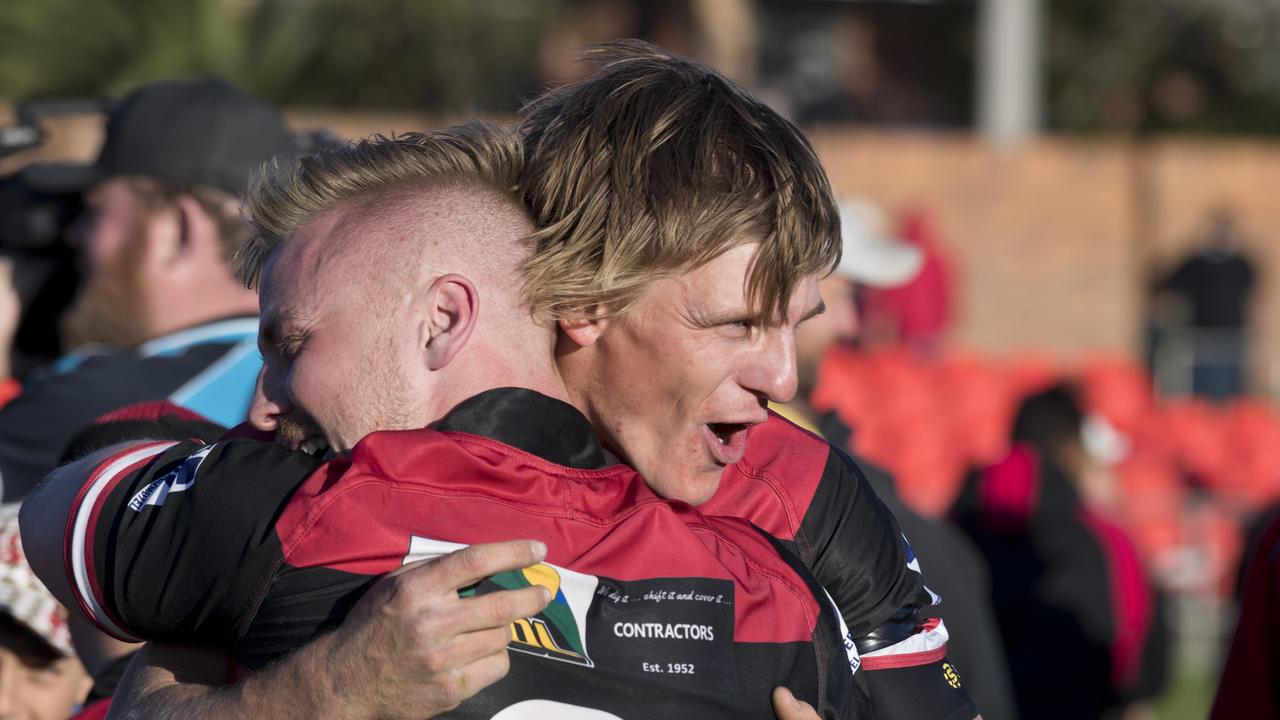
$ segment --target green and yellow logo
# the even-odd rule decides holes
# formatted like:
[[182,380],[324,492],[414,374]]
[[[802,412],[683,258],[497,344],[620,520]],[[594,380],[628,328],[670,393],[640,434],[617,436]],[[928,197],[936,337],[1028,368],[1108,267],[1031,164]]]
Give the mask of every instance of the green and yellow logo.
[[502,589],[516,589],[540,585],[550,592],[553,600],[542,612],[533,617],[517,620],[510,625],[511,649],[592,667],[593,663],[587,655],[581,632],[563,587],[560,569],[545,563],[493,576],[480,584],[491,583]]
[[[553,599],[543,611],[534,616],[515,621],[509,626],[511,639],[509,646],[511,650],[588,667],[595,667],[588,654],[585,639],[586,616],[599,584],[599,578],[545,563],[492,576],[458,593],[464,597],[535,586],[546,587]],[[445,554],[466,546],[432,539],[414,536],[403,562],[407,563]]]

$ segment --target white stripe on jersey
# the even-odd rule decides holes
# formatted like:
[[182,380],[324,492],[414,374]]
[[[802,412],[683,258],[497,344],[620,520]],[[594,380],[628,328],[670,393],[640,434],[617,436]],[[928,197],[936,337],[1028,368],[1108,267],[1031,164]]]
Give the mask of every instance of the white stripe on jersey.
[[101,495],[107,486],[122,473],[127,472],[131,466],[155,456],[177,444],[176,442],[150,444],[118,456],[105,467],[101,466],[90,481],[91,485],[80,504],[74,510],[74,522],[71,540],[69,563],[75,583],[74,589],[85,607],[91,611],[96,622],[105,630],[121,639],[135,642],[140,641],[116,625],[101,607],[93,593],[90,579],[92,558],[86,557],[86,545],[91,517]]
[[868,653],[864,657],[868,659],[892,656],[901,656],[932,652],[947,645],[949,634],[942,620],[939,618],[936,626],[914,634],[907,638],[893,645]]

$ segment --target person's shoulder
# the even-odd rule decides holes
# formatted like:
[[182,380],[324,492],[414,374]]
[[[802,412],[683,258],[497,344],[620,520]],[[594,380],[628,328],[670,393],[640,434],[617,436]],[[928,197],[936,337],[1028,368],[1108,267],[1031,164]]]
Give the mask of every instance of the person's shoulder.
[[57,395],[73,392],[82,397],[104,395],[142,399],[153,397],[162,397],[209,363],[212,358],[206,354],[177,356],[159,355],[149,356],[137,352],[95,346],[77,351],[58,360],[23,390],[25,394]]
[[763,423],[751,428],[746,453],[738,464],[746,467],[771,470],[791,476],[803,471],[822,470],[834,446],[817,434],[798,425],[771,410],[768,419]]
[[[704,553],[690,553],[688,545],[675,562],[708,575],[716,574],[715,566],[733,578],[746,606],[739,609],[739,620],[753,624],[755,629],[739,639],[761,639],[760,630],[765,627],[769,636],[786,636],[791,640],[809,637],[821,607],[803,563],[774,538],[747,520],[737,517],[705,515],[690,507],[663,501],[647,504],[651,510],[675,511],[704,549]],[[768,607],[769,611],[762,613],[753,611],[751,606]],[[756,602],[746,603],[747,598],[754,598]],[[643,518],[647,524],[654,518]],[[698,560],[698,554],[707,556]]]
[[730,515],[746,518],[781,539],[790,540],[797,533],[821,487],[841,480],[843,471],[838,452],[824,439],[771,412],[767,421],[752,428],[748,439],[746,452],[741,460],[725,469],[717,493],[701,508],[709,514]]
[[505,458],[521,453],[517,449],[493,439],[467,433],[447,432],[431,427],[403,430],[383,430],[370,433],[355,444],[349,455],[350,463],[345,475],[353,480],[361,478],[382,482],[397,481],[431,484],[445,481],[459,473],[468,471],[487,459],[493,473],[508,474],[510,462]]
[[37,371],[28,389],[38,389],[44,386],[78,382],[88,379],[93,379],[136,366],[138,358],[134,353],[113,348],[103,345],[92,345],[77,349],[60,357],[47,367]]

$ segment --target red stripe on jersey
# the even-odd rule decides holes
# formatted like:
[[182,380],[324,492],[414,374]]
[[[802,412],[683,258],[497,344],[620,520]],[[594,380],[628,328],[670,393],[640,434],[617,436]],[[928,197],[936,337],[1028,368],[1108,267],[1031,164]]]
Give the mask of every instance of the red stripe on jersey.
[[739,462],[726,468],[714,498],[699,507],[704,514],[743,517],[781,540],[795,540],[803,518],[803,509],[809,506],[819,486],[831,449],[827,441],[801,428],[771,411],[769,418],[765,423],[752,428],[748,437],[746,454]]
[[705,517],[688,504],[658,499],[633,470],[619,465],[592,471],[564,467],[490,439],[462,433],[418,430],[373,433],[356,446],[348,463],[335,463],[304,481],[276,525],[287,564],[296,567],[323,567],[373,576],[401,566],[413,534],[460,545],[528,538],[542,540],[548,547],[547,562],[579,572],[623,581],[667,577],[700,577],[735,580],[735,640],[746,642],[810,642],[819,613],[817,601],[763,535],[742,520]]
[[942,660],[947,655],[947,645],[932,650],[916,653],[870,657],[862,657],[862,669],[869,672],[904,668],[930,664]]
[[167,416],[183,420],[212,422],[202,415],[166,400],[140,402],[115,409],[94,419],[92,424],[104,424],[127,421],[155,421]]
[[[94,540],[103,505],[120,483],[135,471],[149,463],[159,452],[177,443],[169,441],[142,443],[123,449],[100,462],[78,492],[73,502],[64,533],[63,550],[64,568],[70,586],[84,615],[108,635],[127,642],[136,642],[136,638],[120,634],[122,630],[127,632],[121,620],[106,606],[94,565]],[[77,544],[83,549],[83,570],[92,598],[86,597],[76,574],[75,551]],[[122,467],[112,467],[131,455],[139,455],[137,459]],[[87,510],[89,514],[82,526],[80,519],[86,510],[84,505],[91,500],[92,504]],[[114,629],[102,622],[99,613],[115,625]],[[76,536],[78,525],[84,538],[77,543]],[[153,449],[157,452],[146,452]]]

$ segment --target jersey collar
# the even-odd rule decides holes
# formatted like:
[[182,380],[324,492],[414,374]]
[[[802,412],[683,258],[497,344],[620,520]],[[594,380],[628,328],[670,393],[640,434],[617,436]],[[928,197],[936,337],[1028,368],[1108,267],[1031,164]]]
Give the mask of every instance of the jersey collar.
[[442,432],[461,432],[493,439],[560,465],[580,469],[596,469],[617,463],[602,448],[588,420],[572,405],[528,389],[508,387],[488,390],[463,401],[433,427]]
[[176,355],[196,345],[211,343],[237,343],[255,339],[258,331],[258,317],[250,315],[220,320],[206,323],[169,334],[146,342],[138,346],[135,351],[141,357]]

